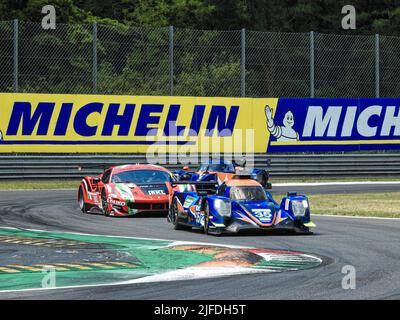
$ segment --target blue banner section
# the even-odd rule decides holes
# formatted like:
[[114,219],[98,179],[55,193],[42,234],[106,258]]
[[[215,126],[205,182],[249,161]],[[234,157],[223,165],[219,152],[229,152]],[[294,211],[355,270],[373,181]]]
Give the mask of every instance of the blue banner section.
[[393,150],[400,149],[400,98],[383,98],[379,99],[367,98],[348,99],[344,98],[336,99],[317,98],[313,99],[293,98],[279,98],[276,110],[266,106],[265,110],[270,137],[267,152],[312,152],[372,150]]

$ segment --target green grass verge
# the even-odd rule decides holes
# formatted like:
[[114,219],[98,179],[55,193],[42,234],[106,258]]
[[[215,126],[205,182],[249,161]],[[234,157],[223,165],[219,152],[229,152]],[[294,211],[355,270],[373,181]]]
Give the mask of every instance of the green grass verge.
[[320,179],[316,178],[308,178],[286,179],[278,179],[270,178],[270,181],[272,184],[277,183],[307,183],[328,182],[342,182],[375,181],[400,181],[400,177],[381,177],[359,178],[349,178],[343,177],[345,178],[324,178]]
[[347,215],[352,216],[364,216],[385,217],[400,218],[400,192],[390,192],[386,193],[363,193],[343,194],[311,195],[309,196],[310,202],[311,212],[315,214]]
[[[363,193],[341,194],[314,194],[308,195],[310,203],[311,215],[327,215],[325,214],[334,215],[357,216],[383,217],[396,218],[400,218],[400,192],[389,192],[387,193]],[[279,204],[283,195],[274,195],[275,199]]]
[[68,188],[77,189],[81,180],[70,180],[64,179],[62,180],[20,180],[4,181],[0,181],[0,190],[6,190],[27,189],[61,189]]

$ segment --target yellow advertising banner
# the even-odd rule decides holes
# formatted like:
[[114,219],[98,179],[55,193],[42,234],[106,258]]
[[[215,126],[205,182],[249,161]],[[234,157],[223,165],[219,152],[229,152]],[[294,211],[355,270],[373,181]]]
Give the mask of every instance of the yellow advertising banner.
[[29,153],[34,152],[47,153],[111,153],[184,152],[191,153],[204,152],[229,153],[266,152],[269,140],[269,132],[267,128],[265,113],[265,105],[276,108],[278,99],[184,97],[156,96],[76,95],[46,94],[0,93],[0,153]]

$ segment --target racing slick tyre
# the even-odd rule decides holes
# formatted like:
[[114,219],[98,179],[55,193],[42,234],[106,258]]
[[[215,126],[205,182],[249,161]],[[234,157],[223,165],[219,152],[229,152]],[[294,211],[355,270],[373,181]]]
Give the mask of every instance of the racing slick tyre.
[[176,230],[187,230],[191,229],[191,227],[185,226],[179,223],[178,212],[178,208],[177,201],[178,201],[176,197],[174,197],[172,201],[172,204],[170,210],[170,219],[173,225],[173,229]]
[[205,234],[209,234],[209,206],[207,202],[205,202],[204,207],[204,232]]
[[293,233],[299,235],[310,235],[314,233],[311,231],[309,230],[311,229],[303,225],[303,223],[298,222],[300,221],[295,221],[295,229],[294,227]]
[[80,186],[78,194],[78,202],[80,209],[83,213],[87,213],[89,211],[89,207],[84,201],[84,196],[82,188]]
[[218,229],[212,230],[211,231],[209,227],[210,215],[209,206],[207,202],[208,201],[205,201],[204,206],[204,225],[203,229],[205,234],[209,235],[220,236],[222,235],[222,231]]
[[101,197],[102,205],[103,214],[106,216],[110,216],[109,205],[108,207],[107,196],[106,191],[103,189]]

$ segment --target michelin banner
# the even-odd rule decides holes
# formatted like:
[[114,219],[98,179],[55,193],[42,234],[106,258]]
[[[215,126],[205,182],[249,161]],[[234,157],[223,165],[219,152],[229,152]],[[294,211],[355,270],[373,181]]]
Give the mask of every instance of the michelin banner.
[[385,98],[377,99],[362,98],[356,99],[297,99],[285,98],[278,101],[276,110],[272,111],[267,108],[266,113],[268,130],[271,134],[268,145],[268,152],[303,152],[336,151],[377,150],[392,150],[400,148],[400,99]]
[[63,153],[146,153],[150,152],[169,153],[254,153],[377,150],[400,149],[400,99],[313,99],[291,98],[223,98],[188,97],[86,95],[26,94],[1,93],[0,98],[0,153],[58,152]]

